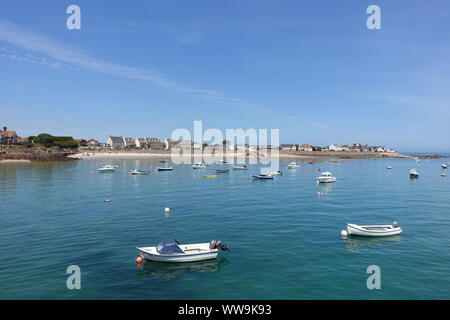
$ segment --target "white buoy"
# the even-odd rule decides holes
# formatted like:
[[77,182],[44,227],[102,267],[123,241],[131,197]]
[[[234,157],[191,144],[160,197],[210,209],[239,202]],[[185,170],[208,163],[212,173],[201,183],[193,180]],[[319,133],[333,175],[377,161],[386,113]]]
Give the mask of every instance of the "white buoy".
[[321,193],[319,192],[316,194],[319,196],[321,196]]
[[170,211],[170,207],[169,209],[168,207],[164,209],[165,214],[166,213],[169,213]]
[[348,232],[345,230],[341,230],[341,235],[344,239],[345,238],[348,236]]

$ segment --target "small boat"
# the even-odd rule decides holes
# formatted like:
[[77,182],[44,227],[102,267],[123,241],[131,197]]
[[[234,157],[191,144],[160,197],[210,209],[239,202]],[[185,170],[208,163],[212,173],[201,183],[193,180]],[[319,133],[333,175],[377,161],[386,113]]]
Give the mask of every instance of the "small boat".
[[222,160],[221,163],[226,164],[227,162],[227,160]]
[[248,167],[245,165],[241,166],[233,166],[231,167],[235,170],[248,170]]
[[416,159],[416,163],[420,163],[420,159]]
[[445,163],[441,165],[442,169],[447,169],[447,163],[446,165]]
[[265,180],[274,179],[273,175],[265,174],[260,174],[256,175],[252,175],[253,178],[259,180]]
[[204,175],[203,178],[217,178],[217,176],[215,175]]
[[325,171],[327,172],[323,172],[317,179],[317,182],[320,183],[331,183],[336,182],[336,177],[332,176],[331,173],[332,172]]
[[157,167],[157,169],[156,167],[157,171],[171,171],[174,169],[171,167]]
[[276,175],[280,175],[281,177],[282,173],[282,172],[278,170],[279,171],[275,171],[267,173],[268,175],[272,175],[272,176]]
[[97,170],[101,173],[110,172],[114,172],[117,168],[117,166],[109,165],[105,165]]
[[387,169],[392,169],[392,166],[388,166]]
[[199,169],[206,168],[207,164],[203,163],[194,163],[192,167],[194,169]]
[[130,174],[135,175],[146,175],[150,172],[146,170],[133,169],[135,170],[131,170],[130,173]]
[[164,160],[160,160],[160,163],[164,163],[169,162],[167,160],[163,159]]
[[445,177],[448,175],[445,173],[441,173],[440,175],[441,177]]
[[216,258],[219,251],[229,251],[228,247],[220,242],[212,241],[209,243],[187,244],[181,244],[175,239],[167,239],[162,241],[155,247],[137,247],[138,252],[143,259],[151,261],[168,262],[189,262],[207,260]]
[[394,221],[392,225],[371,225],[361,226],[354,224],[347,223],[347,230],[349,235],[368,236],[390,236],[397,235],[402,233],[402,229],[398,226],[397,222]]
[[419,173],[415,170],[417,169],[411,169],[409,170],[410,178],[417,178],[419,177]]
[[288,169],[292,169],[299,168],[299,166],[295,163],[297,162],[291,162],[290,164],[289,162]]
[[226,169],[215,169],[214,172],[217,173],[227,173],[231,170],[228,168]]

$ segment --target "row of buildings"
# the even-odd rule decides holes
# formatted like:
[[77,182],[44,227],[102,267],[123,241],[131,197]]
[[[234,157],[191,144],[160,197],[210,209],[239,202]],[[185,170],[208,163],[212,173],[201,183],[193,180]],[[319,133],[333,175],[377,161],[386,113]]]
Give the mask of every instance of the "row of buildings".
[[395,150],[386,148],[383,146],[370,146],[366,144],[365,145],[358,143],[356,143],[351,146],[333,143],[328,146],[322,147],[314,147],[309,144],[281,144],[279,149],[286,151],[315,151],[313,150],[322,151],[337,151],[358,152],[395,152]]

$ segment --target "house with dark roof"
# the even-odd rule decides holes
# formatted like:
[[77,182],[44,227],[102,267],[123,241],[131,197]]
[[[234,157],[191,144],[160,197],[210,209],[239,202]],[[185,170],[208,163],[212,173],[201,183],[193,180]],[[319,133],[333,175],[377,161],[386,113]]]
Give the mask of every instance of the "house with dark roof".
[[124,141],[122,136],[112,136],[110,134],[107,140],[106,145],[110,147],[111,148],[123,148],[124,146]]
[[145,138],[146,141],[149,149],[154,150],[164,150],[166,145],[164,144],[166,143],[161,142],[159,138]]
[[136,147],[136,143],[134,139],[134,138],[129,137],[125,137],[123,138],[124,144],[124,146],[127,147]]
[[294,144],[281,144],[280,147],[281,150],[288,151],[296,151],[296,145]]
[[136,138],[135,143],[136,143],[136,147],[139,148],[144,149],[148,147],[147,143],[145,139],[146,138]]

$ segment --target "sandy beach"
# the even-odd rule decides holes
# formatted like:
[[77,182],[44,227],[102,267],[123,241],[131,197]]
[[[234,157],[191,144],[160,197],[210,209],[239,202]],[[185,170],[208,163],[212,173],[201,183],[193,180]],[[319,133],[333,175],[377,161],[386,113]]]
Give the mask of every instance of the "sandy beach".
[[28,160],[20,160],[10,159],[6,159],[4,160],[0,160],[0,164],[5,163],[29,163],[32,161]]

